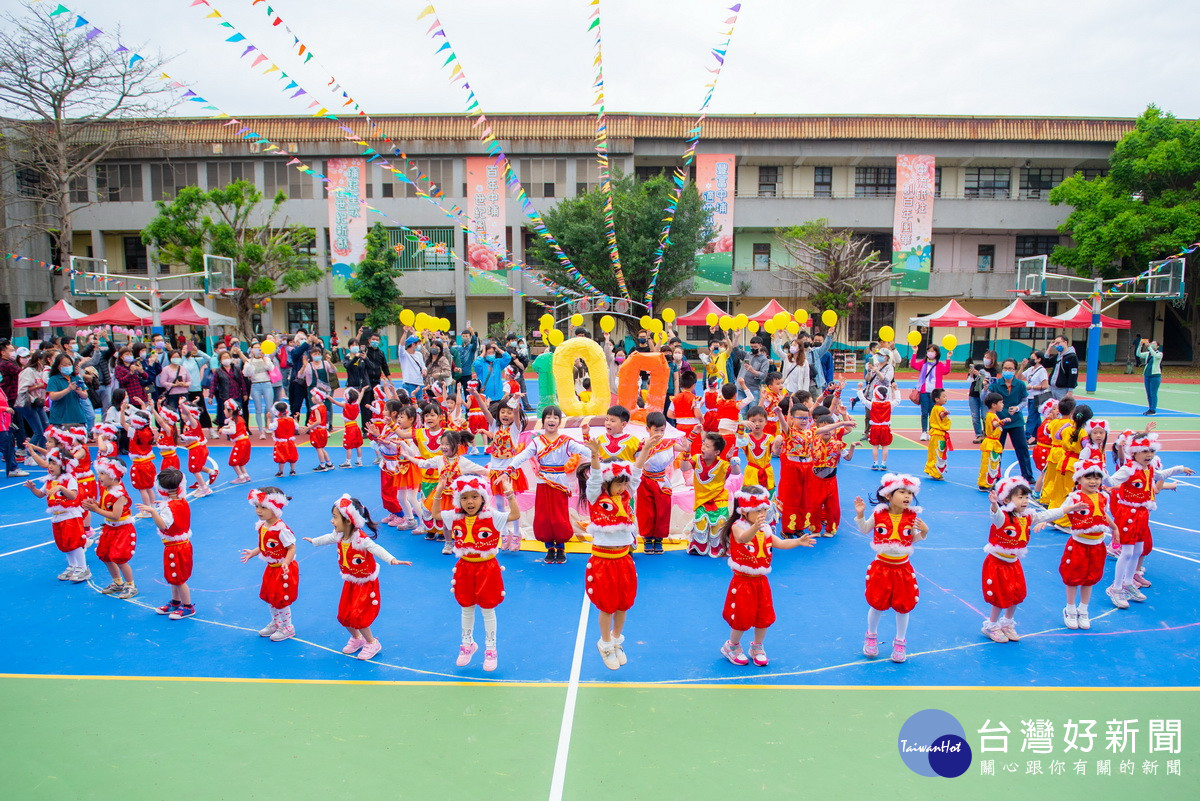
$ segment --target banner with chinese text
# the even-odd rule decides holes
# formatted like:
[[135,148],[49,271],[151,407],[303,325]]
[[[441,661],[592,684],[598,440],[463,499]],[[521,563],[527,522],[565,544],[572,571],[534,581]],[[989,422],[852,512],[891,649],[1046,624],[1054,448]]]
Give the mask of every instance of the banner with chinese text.
[[736,175],[736,158],[734,154],[701,154],[696,157],[696,184],[703,206],[710,214],[715,230],[713,238],[696,256],[696,268],[693,292],[699,294],[732,292],[733,246]]
[[[466,162],[466,210],[472,229],[467,245],[467,261],[477,270],[496,271],[502,267],[497,254],[507,251],[506,214],[506,197],[502,175],[494,159],[487,157],[467,157]],[[497,282],[468,274],[467,281],[470,294],[504,294],[505,290]],[[507,277],[507,270],[491,277],[502,280]]]
[[931,155],[896,155],[896,188],[892,256],[893,288],[928,291],[932,259],[932,226],[935,185],[935,157]]
[[367,227],[364,182],[366,174],[366,160],[359,158],[334,158],[327,161],[329,223],[330,227],[330,254],[332,281],[332,294],[336,296],[348,296],[346,282],[352,275],[359,262],[365,258]]

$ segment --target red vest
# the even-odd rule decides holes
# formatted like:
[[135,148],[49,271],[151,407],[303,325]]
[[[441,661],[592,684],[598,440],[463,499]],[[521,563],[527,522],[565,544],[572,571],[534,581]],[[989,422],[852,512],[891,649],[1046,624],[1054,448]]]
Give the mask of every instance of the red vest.
[[284,545],[278,535],[277,529],[287,530],[287,526],[281,520],[270,526],[260,521],[258,528],[260,553],[270,562],[275,563],[282,561],[287,555],[288,546]]
[[126,502],[124,517],[119,520],[111,520],[102,517],[102,523],[104,527],[116,528],[133,522],[131,515],[130,502],[127,492],[122,484],[117,484],[110,488],[102,486],[99,502],[104,512],[112,512],[116,505],[117,501],[123,498]]
[[886,562],[899,563],[906,562],[914,542],[915,522],[918,514],[910,509],[903,511],[896,520],[885,506],[873,514],[873,535],[872,546],[876,550],[878,558]]
[[172,516],[172,523],[167,529],[160,531],[160,536],[164,543],[185,541],[190,539],[190,507],[187,501],[181,498],[171,498],[166,502]]
[[1086,503],[1091,507],[1086,511],[1079,513],[1070,513],[1068,517],[1071,527],[1071,536],[1078,541],[1089,544],[1103,542],[1105,532],[1109,534],[1110,528],[1105,513],[1106,499],[1103,494],[1088,495],[1080,491],[1070,493],[1065,504]]
[[749,574],[765,575],[770,573],[773,547],[770,534],[760,530],[755,533],[753,538],[747,542],[743,543],[731,538],[729,545],[729,564],[734,571]]
[[1006,561],[1014,561],[1018,556],[1015,552],[1022,551],[1028,546],[1031,518],[1027,515],[1016,515],[1011,512],[1004,512],[1004,522],[999,526],[991,524],[987,552]]
[[337,542],[339,567],[344,579],[353,583],[364,583],[378,577],[378,566],[373,554],[364,548],[355,547],[360,538],[365,539],[365,535],[355,531],[350,540],[341,539]]
[[462,558],[468,561],[483,561],[493,558],[499,546],[501,533],[495,525],[492,516],[471,516],[460,515],[455,518],[452,528],[452,535],[455,549],[459,551]]

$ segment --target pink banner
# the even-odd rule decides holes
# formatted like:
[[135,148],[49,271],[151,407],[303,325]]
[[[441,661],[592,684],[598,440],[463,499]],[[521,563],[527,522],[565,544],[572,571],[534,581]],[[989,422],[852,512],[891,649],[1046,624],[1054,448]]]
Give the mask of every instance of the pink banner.
[[732,291],[733,245],[736,174],[736,156],[732,154],[698,154],[696,158],[696,184],[704,208],[711,216],[715,231],[713,240],[705,246],[697,256],[693,291],[698,294],[713,293],[727,293]]
[[929,289],[932,255],[932,225],[934,200],[936,185],[935,157],[931,155],[897,155],[892,264],[893,274],[892,287],[924,291]]
[[347,296],[346,280],[351,277],[355,268],[365,257],[367,227],[364,182],[366,175],[366,160],[359,158],[334,158],[326,161],[330,234],[332,286],[333,295]]
[[472,227],[472,233],[468,247],[468,261],[474,267],[481,270],[495,270],[500,266],[496,253],[507,251],[504,185],[500,171],[493,158],[486,157],[466,157],[466,211]]

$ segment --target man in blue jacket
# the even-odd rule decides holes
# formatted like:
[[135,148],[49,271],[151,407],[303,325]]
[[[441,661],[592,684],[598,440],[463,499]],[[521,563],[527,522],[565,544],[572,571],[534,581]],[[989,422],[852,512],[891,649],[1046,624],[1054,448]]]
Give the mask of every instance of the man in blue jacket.
[[480,384],[480,391],[490,402],[502,399],[504,395],[504,370],[512,360],[511,354],[504,352],[492,341],[488,341],[484,347],[484,355],[474,361],[474,371]]

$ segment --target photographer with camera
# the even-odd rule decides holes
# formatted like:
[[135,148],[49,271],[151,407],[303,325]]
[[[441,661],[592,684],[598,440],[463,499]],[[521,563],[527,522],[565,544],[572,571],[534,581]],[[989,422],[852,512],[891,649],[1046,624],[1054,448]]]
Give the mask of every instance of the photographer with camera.
[[1044,353],[1034,350],[1027,359],[1022,362],[1019,368],[1018,377],[1025,381],[1029,395],[1027,402],[1026,436],[1030,445],[1035,444],[1037,431],[1041,423],[1040,409],[1042,404],[1050,398],[1048,373],[1043,364]]
[[75,373],[74,359],[67,353],[61,353],[55,359],[51,369],[47,387],[47,393],[50,403],[48,418],[50,423],[58,427],[83,426],[87,423],[87,416],[90,412],[94,419],[94,410],[89,402],[87,389],[81,376]]
[[1161,366],[1163,355],[1156,340],[1141,338],[1137,352],[1137,359],[1144,360],[1143,379],[1149,408],[1142,415],[1157,415],[1157,408],[1158,393],[1162,378],[1161,371]]

